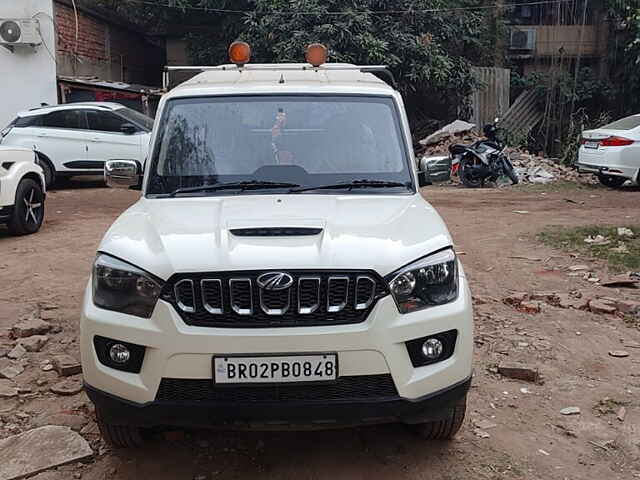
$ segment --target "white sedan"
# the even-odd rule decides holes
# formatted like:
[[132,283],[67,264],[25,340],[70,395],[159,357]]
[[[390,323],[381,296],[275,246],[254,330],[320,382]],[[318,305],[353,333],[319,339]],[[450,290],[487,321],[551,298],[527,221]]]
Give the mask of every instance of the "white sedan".
[[16,119],[0,132],[0,144],[34,149],[45,174],[47,186],[51,185],[56,179],[79,175],[102,175],[105,161],[109,159],[133,159],[143,163],[147,153],[153,120],[143,114],[119,104],[107,102],[86,102],[42,107],[19,113]]
[[640,179],[640,113],[615,121],[598,129],[583,131],[581,145],[579,149],[577,167],[580,172],[596,174],[602,184],[611,187],[619,187],[629,180],[638,183]]
[[0,146],[0,224],[7,224],[10,234],[21,235],[34,233],[39,230],[44,218],[44,206],[46,190],[43,170],[37,163],[37,157],[33,150],[23,148]]

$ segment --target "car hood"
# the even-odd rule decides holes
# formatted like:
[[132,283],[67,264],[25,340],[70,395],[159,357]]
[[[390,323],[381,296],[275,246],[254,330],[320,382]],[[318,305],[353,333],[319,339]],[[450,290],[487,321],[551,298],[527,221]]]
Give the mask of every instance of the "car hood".
[[[372,269],[383,276],[419,258],[452,244],[451,238],[442,220],[433,207],[419,195],[298,195],[253,195],[206,197],[141,199],[121,215],[106,233],[99,249],[146,270],[164,280],[175,273],[275,269]],[[319,234],[303,236],[238,236],[230,231],[239,228],[261,228],[266,227],[308,227],[322,230]]]

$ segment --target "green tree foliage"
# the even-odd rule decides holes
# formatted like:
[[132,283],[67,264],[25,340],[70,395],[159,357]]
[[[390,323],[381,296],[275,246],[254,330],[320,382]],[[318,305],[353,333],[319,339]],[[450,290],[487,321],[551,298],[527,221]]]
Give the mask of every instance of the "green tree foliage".
[[[468,96],[476,85],[470,70],[471,65],[489,65],[493,63],[495,32],[492,21],[493,9],[475,8],[487,4],[482,0],[163,0],[161,4],[173,6],[168,8],[135,0],[78,0],[93,3],[113,10],[157,31],[179,30],[180,26],[185,26],[192,63],[213,65],[227,62],[226,49],[230,42],[239,38],[246,40],[253,46],[254,62],[303,62],[305,45],[319,41],[329,47],[330,61],[363,64],[384,64],[390,67],[406,100],[409,113],[415,125],[423,125],[433,119],[444,121],[465,113]],[[217,9],[231,9],[235,13],[224,13]]]
[[616,106],[617,113],[624,114],[637,113],[640,109],[640,0],[608,0],[608,14],[612,41],[609,50],[609,62],[611,66],[610,76],[613,84],[617,87]]
[[[330,61],[360,64],[384,64],[390,67],[405,98],[411,117],[418,121],[429,118],[450,119],[456,115],[475,85],[469,66],[484,63],[493,53],[488,45],[489,23],[485,18],[485,12],[476,10],[450,10],[456,7],[476,6],[482,2],[431,0],[255,0],[255,8],[246,16],[246,29],[242,35],[254,48],[256,61],[271,62],[303,62],[305,45],[314,42],[324,43],[329,49]],[[338,16],[331,12],[342,12]],[[443,10],[430,12],[424,10]]]

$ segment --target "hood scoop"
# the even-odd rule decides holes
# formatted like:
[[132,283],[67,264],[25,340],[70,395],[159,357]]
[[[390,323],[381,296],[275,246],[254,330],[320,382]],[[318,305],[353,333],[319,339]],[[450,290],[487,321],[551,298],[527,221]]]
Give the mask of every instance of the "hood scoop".
[[277,237],[300,236],[311,236],[320,234],[323,230],[322,228],[304,227],[251,227],[249,228],[238,228],[230,229],[230,231],[233,235],[241,237]]

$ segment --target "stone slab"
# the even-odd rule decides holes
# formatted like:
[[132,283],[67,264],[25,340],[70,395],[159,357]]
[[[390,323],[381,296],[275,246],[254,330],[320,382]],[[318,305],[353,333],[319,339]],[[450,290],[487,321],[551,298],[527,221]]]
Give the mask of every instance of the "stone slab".
[[67,427],[57,426],[43,426],[0,440],[0,480],[18,480],[42,472],[51,468],[80,461],[92,457],[93,452],[88,443],[77,433]]

